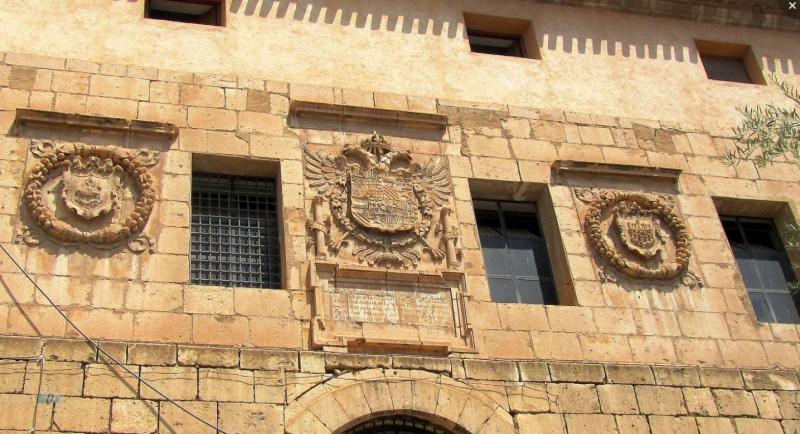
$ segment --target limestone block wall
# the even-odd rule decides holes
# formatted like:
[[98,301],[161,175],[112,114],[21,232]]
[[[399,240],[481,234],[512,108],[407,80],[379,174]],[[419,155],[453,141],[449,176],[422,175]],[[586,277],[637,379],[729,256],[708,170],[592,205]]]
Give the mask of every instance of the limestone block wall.
[[[300,146],[308,144],[334,150],[348,143],[359,143],[367,134],[289,126],[289,101],[305,101],[446,114],[449,123],[440,140],[408,138],[401,130],[386,132],[392,144],[421,158],[446,157],[452,177],[452,202],[458,222],[468,298],[468,313],[480,357],[682,364],[758,368],[770,367],[797,368],[798,330],[792,325],[757,323],[720,225],[713,198],[772,213],[771,218],[796,212],[798,165],[780,162],[763,171],[749,164],[726,166],[720,156],[734,145],[729,137],[691,125],[548,110],[411,97],[224,76],[211,76],[7,53],[3,58],[2,99],[3,139],[2,240],[62,308],[92,337],[125,341],[308,349],[311,310],[307,282],[310,253],[306,223],[313,191],[304,188]],[[21,225],[30,223],[20,201],[24,178],[35,160],[29,150],[31,137],[105,144],[119,138],[27,129],[13,125],[17,107],[170,122],[180,128],[177,140],[162,149],[159,163],[151,169],[157,192],[156,206],[144,232],[155,241],[152,254],[59,245],[48,240],[31,247],[17,238]],[[570,185],[551,170],[555,159],[681,169],[674,198],[693,236],[694,253],[690,269],[703,281],[702,289],[678,286],[665,291],[599,281],[597,270],[603,265],[582,236],[580,208]],[[277,173],[281,187],[284,284],[282,291],[189,285],[189,196],[192,166],[215,167],[246,165],[259,173]],[[563,270],[559,288],[563,306],[497,304],[490,301],[472,210],[474,183],[496,187],[498,196],[537,199],[555,234],[548,238],[554,266]],[[77,336],[6,258],[2,258],[3,284],[0,324],[8,335]],[[647,188],[647,179],[620,184],[630,189]],[[130,146],[156,145],[144,139],[131,139]]]
[[[327,392],[370,377],[389,388],[395,375],[416,378],[410,384],[453,382],[451,389],[476,397],[477,412],[464,410],[468,400],[457,393],[442,419],[477,432],[507,432],[509,422],[521,433],[529,430],[651,432],[687,431],[792,432],[797,426],[798,326],[757,322],[717,215],[722,209],[790,221],[798,212],[798,165],[781,161],[763,171],[749,164],[726,166],[720,156],[734,145],[727,130],[678,122],[642,119],[279,82],[250,76],[215,75],[4,52],[0,59],[0,240],[72,321],[140,375],[161,383],[165,392],[231,432],[250,432],[256,425],[280,432],[333,432],[346,424],[323,409],[339,398]],[[420,159],[445,158],[452,178],[451,204],[459,231],[460,267],[465,276],[466,312],[477,352],[438,357],[349,354],[311,347],[312,296],[308,275],[314,252],[307,225],[314,193],[303,178],[302,145],[335,151],[348,144],[360,144],[372,131],[296,124],[290,106],[296,101],[448,116],[446,128],[436,137],[382,124],[387,141]],[[36,423],[55,431],[183,432],[191,421],[126,374],[108,374],[114,368],[89,348],[5,256],[0,257],[0,355],[14,363],[0,364],[0,401],[21,411],[0,414],[0,430],[29,430],[39,362],[24,358],[44,355],[45,388],[66,399],[39,407]],[[63,245],[48,239],[30,246],[19,231],[32,222],[23,205],[23,187],[37,160],[30,150],[32,139],[159,150],[159,162],[150,169],[156,192],[155,208],[143,232],[154,240],[152,252]],[[597,178],[597,187],[664,192],[673,195],[694,242],[690,270],[700,278],[703,287],[602,282],[597,273],[603,264],[583,237],[583,208],[573,189],[584,184],[553,169],[554,161],[567,161],[681,170],[676,182],[656,182],[646,176]],[[200,169],[276,175],[280,184],[283,286],[278,290],[197,286],[189,284],[189,243],[191,172]],[[538,200],[562,305],[552,306],[491,303],[471,200],[485,196],[487,187],[502,199]],[[173,123],[179,130],[174,142],[72,128],[29,127],[16,123],[18,108]],[[438,409],[391,401],[391,392],[378,401],[380,408],[439,415]],[[317,385],[342,377],[342,384]]]
[[[793,433],[800,425],[800,386],[795,371],[737,369],[682,366],[513,361],[469,360],[397,355],[360,355],[284,350],[228,349],[185,345],[104,342],[99,345],[148,382],[165,392],[176,402],[227,433],[265,432],[332,433],[362,416],[386,411],[428,415],[447,427],[455,425],[476,433],[672,433],[676,432],[747,433]],[[82,340],[1,337],[0,357],[9,357],[0,366],[0,402],[7,411],[0,413],[0,428],[5,432],[28,432],[34,421],[37,432],[201,432],[215,432],[107,361]],[[35,404],[37,392],[58,395],[58,401]],[[43,354],[46,361],[23,360]]]

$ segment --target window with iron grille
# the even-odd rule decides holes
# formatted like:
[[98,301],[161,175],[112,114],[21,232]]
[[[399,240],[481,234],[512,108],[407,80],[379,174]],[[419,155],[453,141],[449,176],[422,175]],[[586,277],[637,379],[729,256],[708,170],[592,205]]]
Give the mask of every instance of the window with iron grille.
[[494,302],[504,303],[558,304],[557,297],[550,263],[535,204],[529,203],[476,200],[474,204],[482,251],[487,272],[491,297]]
[[724,229],[754,308],[758,321],[800,324],[800,315],[798,315],[798,296],[790,291],[786,282],[794,280],[789,259],[784,250],[773,222],[768,219],[763,219],[732,217],[721,217]]
[[192,183],[191,271],[191,284],[233,287],[281,288],[279,225],[277,207],[275,179],[202,173],[194,173]]

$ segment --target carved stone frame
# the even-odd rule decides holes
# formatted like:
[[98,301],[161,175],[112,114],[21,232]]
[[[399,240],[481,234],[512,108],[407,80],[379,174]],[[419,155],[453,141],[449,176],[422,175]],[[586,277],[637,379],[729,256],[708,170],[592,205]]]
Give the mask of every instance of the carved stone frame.
[[[455,271],[444,271],[440,274],[430,273],[419,273],[360,267],[345,267],[329,262],[317,262],[310,265],[310,287],[313,291],[312,321],[311,326],[312,346],[316,348],[346,348],[350,346],[389,347],[401,347],[422,352],[457,352],[472,353],[476,352],[473,330],[466,312],[465,277],[464,273]],[[343,276],[356,276],[377,282],[401,282],[422,287],[428,283],[432,289],[438,285],[443,292],[448,292],[453,314],[453,335],[445,338],[420,334],[417,339],[400,336],[392,337],[392,334],[360,333],[347,330],[336,326],[345,324],[341,321],[336,321],[332,314],[332,304],[330,293],[335,292],[337,279]]]

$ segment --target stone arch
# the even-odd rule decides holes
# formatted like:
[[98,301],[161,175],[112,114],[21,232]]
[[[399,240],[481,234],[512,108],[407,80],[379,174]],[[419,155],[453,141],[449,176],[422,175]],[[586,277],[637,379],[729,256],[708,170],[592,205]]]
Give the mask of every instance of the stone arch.
[[317,385],[289,404],[285,414],[285,430],[287,434],[337,434],[357,423],[387,414],[405,414],[424,419],[458,432],[489,434],[516,434],[512,417],[504,407],[477,388],[444,375],[426,371],[395,369],[369,369],[344,374]]

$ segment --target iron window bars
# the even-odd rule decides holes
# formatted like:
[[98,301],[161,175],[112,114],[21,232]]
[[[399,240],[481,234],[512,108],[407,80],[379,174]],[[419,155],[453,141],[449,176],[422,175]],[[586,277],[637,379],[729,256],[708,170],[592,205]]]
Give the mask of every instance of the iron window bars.
[[280,241],[276,184],[275,179],[202,173],[194,173],[192,183],[191,270],[191,284],[233,287],[281,288]]

